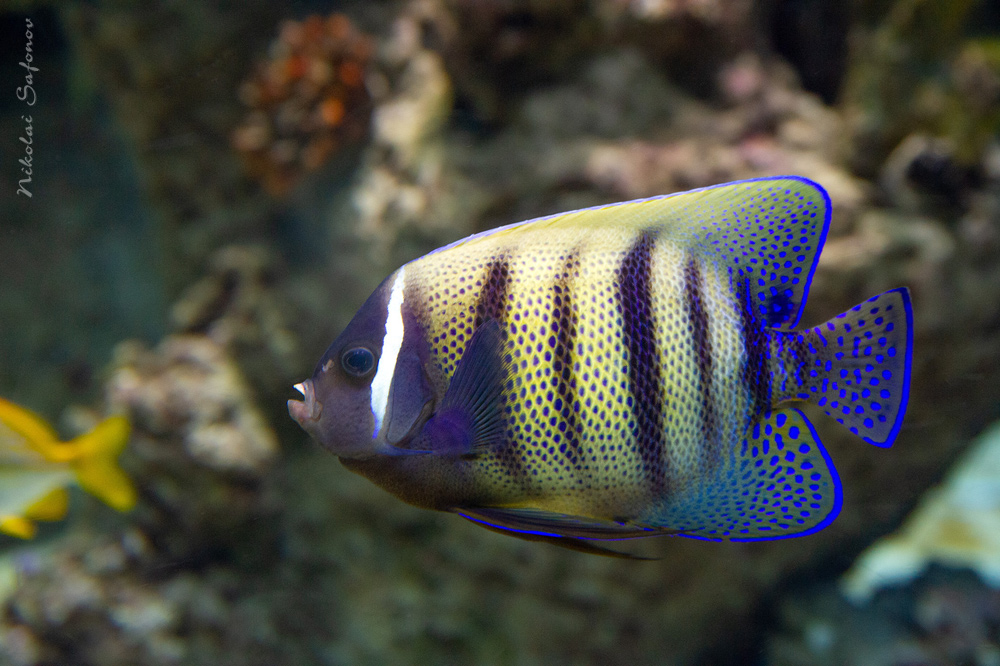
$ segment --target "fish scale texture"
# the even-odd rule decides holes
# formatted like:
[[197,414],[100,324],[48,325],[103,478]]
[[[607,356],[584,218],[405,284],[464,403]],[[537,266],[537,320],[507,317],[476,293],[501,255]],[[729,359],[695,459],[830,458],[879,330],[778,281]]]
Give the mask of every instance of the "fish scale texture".
[[[446,378],[453,374],[478,316],[486,313],[501,320],[507,333],[510,374],[503,395],[506,435],[503,445],[474,462],[480,482],[517,503],[531,498],[542,501],[547,509],[572,513],[640,506],[646,498],[641,459],[630,440],[632,415],[621,327],[615,308],[615,279],[618,266],[628,248],[628,235],[606,229],[600,232],[569,234],[541,233],[517,247],[502,239],[487,239],[464,252],[435,254],[407,266],[407,275],[429,331],[432,352]],[[443,286],[464,276],[475,276],[465,293]]]
[[[514,505],[529,505],[563,513],[632,518],[647,510],[651,503],[702,487],[720,470],[732,471],[737,463],[734,451],[755,414],[741,368],[745,360],[734,282],[736,256],[743,258],[748,270],[771,270],[775,261],[784,261],[790,301],[797,304],[803,293],[800,275],[809,275],[823,231],[822,197],[796,192],[784,209],[777,206],[783,189],[776,186],[754,193],[755,204],[723,212],[731,203],[731,193],[699,192],[625,206],[577,212],[483,235],[407,264],[407,303],[418,303],[440,377],[450,378],[476,326],[488,318],[497,318],[506,326],[512,373],[503,397],[507,430],[504,444],[478,461],[477,479]],[[703,244],[685,230],[692,218],[713,225]],[[751,216],[763,226],[760,232],[740,230]],[[757,290],[754,295],[763,310],[769,290]],[[697,275],[697,294],[691,295],[691,272]],[[614,216],[613,226],[592,218]],[[784,240],[769,240],[784,231]],[[811,250],[797,244],[811,241]]]

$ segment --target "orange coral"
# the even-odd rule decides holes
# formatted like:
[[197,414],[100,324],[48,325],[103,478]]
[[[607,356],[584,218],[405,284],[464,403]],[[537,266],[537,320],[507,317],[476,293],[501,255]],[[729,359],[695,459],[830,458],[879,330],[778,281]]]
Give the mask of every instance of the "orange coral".
[[372,55],[372,40],[357,30],[346,16],[334,13],[326,18],[314,14],[302,21],[285,21],[271,46],[268,60],[258,64],[253,75],[241,86],[240,97],[250,109],[244,121],[232,134],[233,147],[243,155],[249,170],[273,195],[284,195],[305,174],[322,166],[339,150],[364,138],[368,130],[371,102],[365,83],[365,73]]

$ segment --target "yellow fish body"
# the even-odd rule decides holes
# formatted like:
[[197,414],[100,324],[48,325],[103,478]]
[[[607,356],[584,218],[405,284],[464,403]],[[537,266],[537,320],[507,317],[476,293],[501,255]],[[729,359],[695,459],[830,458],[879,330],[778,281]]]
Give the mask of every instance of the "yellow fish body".
[[136,492],[131,482],[117,464],[116,459],[128,441],[130,425],[124,416],[113,416],[104,420],[91,431],[67,442],[61,442],[53,429],[37,415],[0,397],[0,531],[21,538],[32,538],[36,531],[35,520],[59,520],[66,515],[68,508],[67,486],[76,483],[117,510],[124,511],[133,507],[136,501]]
[[838,513],[842,492],[831,460],[796,402],[811,401],[868,442],[889,447],[901,427],[909,389],[912,314],[906,289],[888,291],[817,327],[794,332],[829,225],[830,201],[819,185],[796,176],[755,180],[550,216],[474,235],[403,265],[379,287],[321,359],[312,378],[298,386],[305,400],[288,402],[292,416],[349,467],[414,505],[455,512],[493,529],[593,551],[579,540],[673,534],[709,539],[756,540],[802,535],[825,527]]

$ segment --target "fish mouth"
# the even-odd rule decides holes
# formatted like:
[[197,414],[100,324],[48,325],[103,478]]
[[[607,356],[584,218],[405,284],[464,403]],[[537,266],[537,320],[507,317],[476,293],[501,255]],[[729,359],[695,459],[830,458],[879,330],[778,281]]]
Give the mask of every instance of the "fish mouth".
[[302,395],[304,400],[291,399],[287,401],[287,405],[290,416],[298,422],[304,429],[311,430],[310,426],[314,426],[319,421],[322,411],[322,404],[316,400],[314,387],[311,379],[306,380],[294,386]]

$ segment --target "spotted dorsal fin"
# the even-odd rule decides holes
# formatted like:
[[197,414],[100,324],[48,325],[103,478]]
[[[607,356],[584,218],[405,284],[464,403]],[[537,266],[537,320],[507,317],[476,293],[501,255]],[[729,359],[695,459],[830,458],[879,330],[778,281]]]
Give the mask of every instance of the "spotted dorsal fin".
[[831,204],[826,191],[815,182],[795,175],[746,180],[679,193],[589,208],[530,220],[477,234],[447,246],[441,250],[490,238],[516,237],[521,234],[547,229],[616,228],[625,231],[650,230],[659,239],[670,239],[711,260],[722,262],[750,285],[752,297],[763,320],[774,328],[791,329],[798,323],[829,224]]

